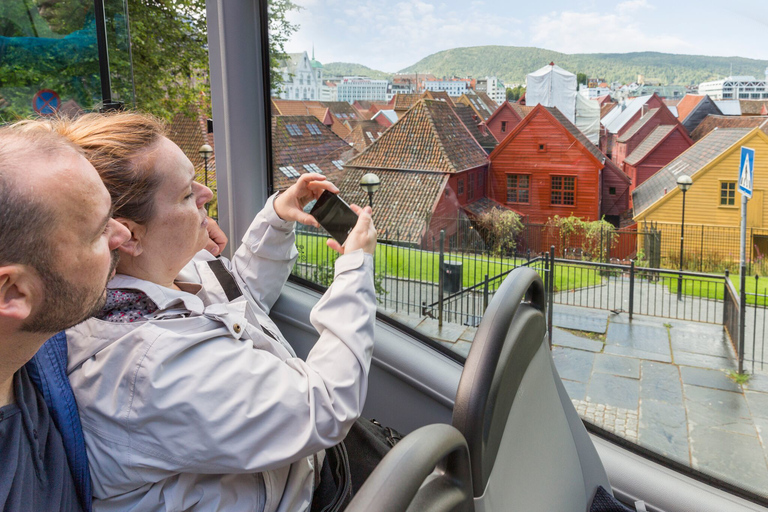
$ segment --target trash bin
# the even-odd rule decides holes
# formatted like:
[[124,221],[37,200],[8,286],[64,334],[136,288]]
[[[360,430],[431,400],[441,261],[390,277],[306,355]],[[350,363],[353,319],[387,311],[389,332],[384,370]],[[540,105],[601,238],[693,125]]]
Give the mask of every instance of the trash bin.
[[444,261],[443,270],[443,291],[450,294],[460,291],[462,288],[463,266],[462,262],[454,261]]

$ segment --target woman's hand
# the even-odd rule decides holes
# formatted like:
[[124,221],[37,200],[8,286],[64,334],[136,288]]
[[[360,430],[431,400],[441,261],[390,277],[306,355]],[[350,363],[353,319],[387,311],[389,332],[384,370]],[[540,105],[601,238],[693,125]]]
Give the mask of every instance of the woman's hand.
[[297,221],[304,224],[316,227],[321,227],[314,217],[303,211],[303,208],[310,202],[320,197],[323,191],[327,190],[333,193],[338,193],[339,189],[329,181],[327,181],[325,176],[317,173],[308,173],[300,176],[296,182],[289,188],[278,196],[274,201],[274,207],[275,211],[280,218],[286,221]]
[[216,222],[210,217],[208,217],[207,229],[208,235],[210,239],[205,248],[208,251],[215,256],[219,256],[228,243],[228,238]]
[[358,216],[357,222],[355,226],[350,232],[343,246],[333,239],[326,240],[328,247],[342,254],[360,249],[369,254],[373,255],[375,250],[377,234],[371,217],[372,211],[369,206],[362,208],[353,204],[351,207]]

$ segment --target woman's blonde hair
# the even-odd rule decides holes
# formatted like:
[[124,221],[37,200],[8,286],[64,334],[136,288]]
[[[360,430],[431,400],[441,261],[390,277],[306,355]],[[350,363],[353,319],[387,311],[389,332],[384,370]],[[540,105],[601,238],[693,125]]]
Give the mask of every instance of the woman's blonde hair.
[[143,225],[150,221],[154,214],[154,194],[159,185],[160,177],[152,172],[151,159],[146,158],[148,152],[167,133],[165,123],[149,114],[134,112],[114,112],[110,113],[89,113],[75,119],[57,118],[46,120],[23,121],[15,125],[19,130],[49,130],[64,136],[82,149],[86,157],[99,173],[112,198],[115,218],[123,217]]

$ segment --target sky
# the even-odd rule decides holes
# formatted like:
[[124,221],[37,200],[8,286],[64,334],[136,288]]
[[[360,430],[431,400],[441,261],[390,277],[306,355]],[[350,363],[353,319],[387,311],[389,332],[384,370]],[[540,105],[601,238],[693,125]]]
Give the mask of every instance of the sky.
[[768,0],[613,0],[546,0],[521,2],[514,0],[424,0],[402,1],[348,0],[292,0],[303,7],[300,11],[291,13],[289,19],[300,26],[285,48],[290,53],[315,50],[315,58],[321,62],[353,62],[386,72],[398,71],[435,52],[458,47],[488,45],[533,46],[565,53],[621,53],[643,51],[720,56],[735,56],[768,60]]

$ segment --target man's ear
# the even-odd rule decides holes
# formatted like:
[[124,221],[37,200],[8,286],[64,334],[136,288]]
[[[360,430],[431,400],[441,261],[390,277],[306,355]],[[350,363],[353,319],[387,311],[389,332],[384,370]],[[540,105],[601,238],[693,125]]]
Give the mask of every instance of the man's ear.
[[12,265],[0,266],[0,317],[23,322],[29,317],[36,303],[41,302],[43,286],[39,276],[29,266],[14,264]]
[[133,221],[125,218],[120,217],[114,219],[124,226],[130,231],[131,237],[119,247],[119,250],[129,256],[136,257],[140,255],[143,251],[142,242],[143,238],[146,233],[146,227]]

